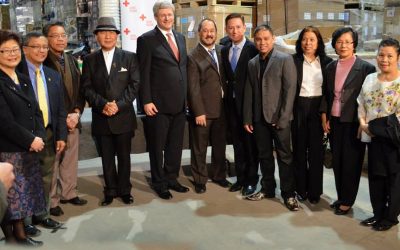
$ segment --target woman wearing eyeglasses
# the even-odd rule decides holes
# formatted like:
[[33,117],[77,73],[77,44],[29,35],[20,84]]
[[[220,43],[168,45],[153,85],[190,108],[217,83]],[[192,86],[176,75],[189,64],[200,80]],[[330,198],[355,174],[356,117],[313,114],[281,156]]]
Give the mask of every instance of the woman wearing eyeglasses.
[[44,145],[43,139],[45,134],[43,119],[36,100],[29,78],[17,73],[15,70],[21,59],[21,49],[19,36],[15,33],[8,31],[0,30],[0,147],[0,161],[8,162],[14,165],[15,182],[9,191],[7,199],[8,203],[7,213],[1,224],[7,242],[30,246],[39,246],[43,244],[41,241],[36,241],[26,236],[24,229],[23,219],[35,213],[45,210],[45,202],[42,181],[37,153],[43,149]]
[[323,88],[324,100],[321,104],[322,118],[322,123],[325,133],[329,133],[332,153],[332,164],[334,173],[337,196],[337,201],[330,205],[336,215],[344,215],[348,213],[355,201],[358,190],[364,156],[365,146],[358,137],[359,131],[359,125],[357,113],[357,99],[363,83],[367,75],[376,71],[373,65],[355,56],[356,49],[358,42],[358,34],[349,27],[344,27],[334,31],[331,44],[339,58],[327,65],[324,80]]

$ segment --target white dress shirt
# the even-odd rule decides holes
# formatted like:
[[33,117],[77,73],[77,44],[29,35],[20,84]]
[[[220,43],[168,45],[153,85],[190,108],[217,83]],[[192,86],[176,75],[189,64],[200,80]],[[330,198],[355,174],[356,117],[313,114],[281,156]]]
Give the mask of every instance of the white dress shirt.
[[112,63],[115,50],[115,46],[112,50],[108,51],[106,51],[102,50],[103,56],[105,61],[108,74],[110,74],[110,71]]
[[303,77],[300,92],[300,96],[305,97],[309,97],[322,96],[322,85],[323,79],[321,66],[320,59],[319,57],[316,57],[316,59],[312,61],[309,59],[304,55],[303,70]]

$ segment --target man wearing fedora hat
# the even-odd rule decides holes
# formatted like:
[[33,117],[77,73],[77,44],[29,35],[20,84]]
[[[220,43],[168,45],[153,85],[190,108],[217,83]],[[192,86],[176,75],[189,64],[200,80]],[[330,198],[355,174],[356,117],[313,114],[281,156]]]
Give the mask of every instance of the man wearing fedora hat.
[[[104,206],[109,205],[115,197],[120,197],[125,204],[130,204],[134,202],[131,193],[130,173],[131,167],[130,162],[131,140],[137,127],[135,114],[133,103],[137,95],[139,82],[139,67],[135,53],[116,48],[117,38],[120,33],[112,17],[100,17],[94,33],[101,48],[84,58],[81,82],[85,98],[92,108],[92,134],[98,144],[102,161],[103,172],[105,184],[104,191],[104,199],[101,204]],[[116,167],[115,158],[116,154],[118,161],[118,168]]]

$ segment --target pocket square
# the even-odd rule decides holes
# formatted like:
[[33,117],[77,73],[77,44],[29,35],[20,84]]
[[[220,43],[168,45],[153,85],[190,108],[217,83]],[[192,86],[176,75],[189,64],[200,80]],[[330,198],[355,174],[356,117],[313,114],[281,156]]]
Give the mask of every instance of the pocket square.
[[121,68],[118,72],[126,72],[128,70],[126,68],[122,67]]

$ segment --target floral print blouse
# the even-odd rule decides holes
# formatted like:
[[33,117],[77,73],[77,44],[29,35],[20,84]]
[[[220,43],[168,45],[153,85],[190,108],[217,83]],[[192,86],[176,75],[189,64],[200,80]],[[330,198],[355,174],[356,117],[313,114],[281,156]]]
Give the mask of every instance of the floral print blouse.
[[390,82],[383,82],[378,79],[378,73],[373,73],[367,76],[363,84],[362,89],[357,99],[358,105],[358,117],[363,118],[368,122],[374,119],[391,115],[391,114],[395,113],[400,122],[400,77]]

